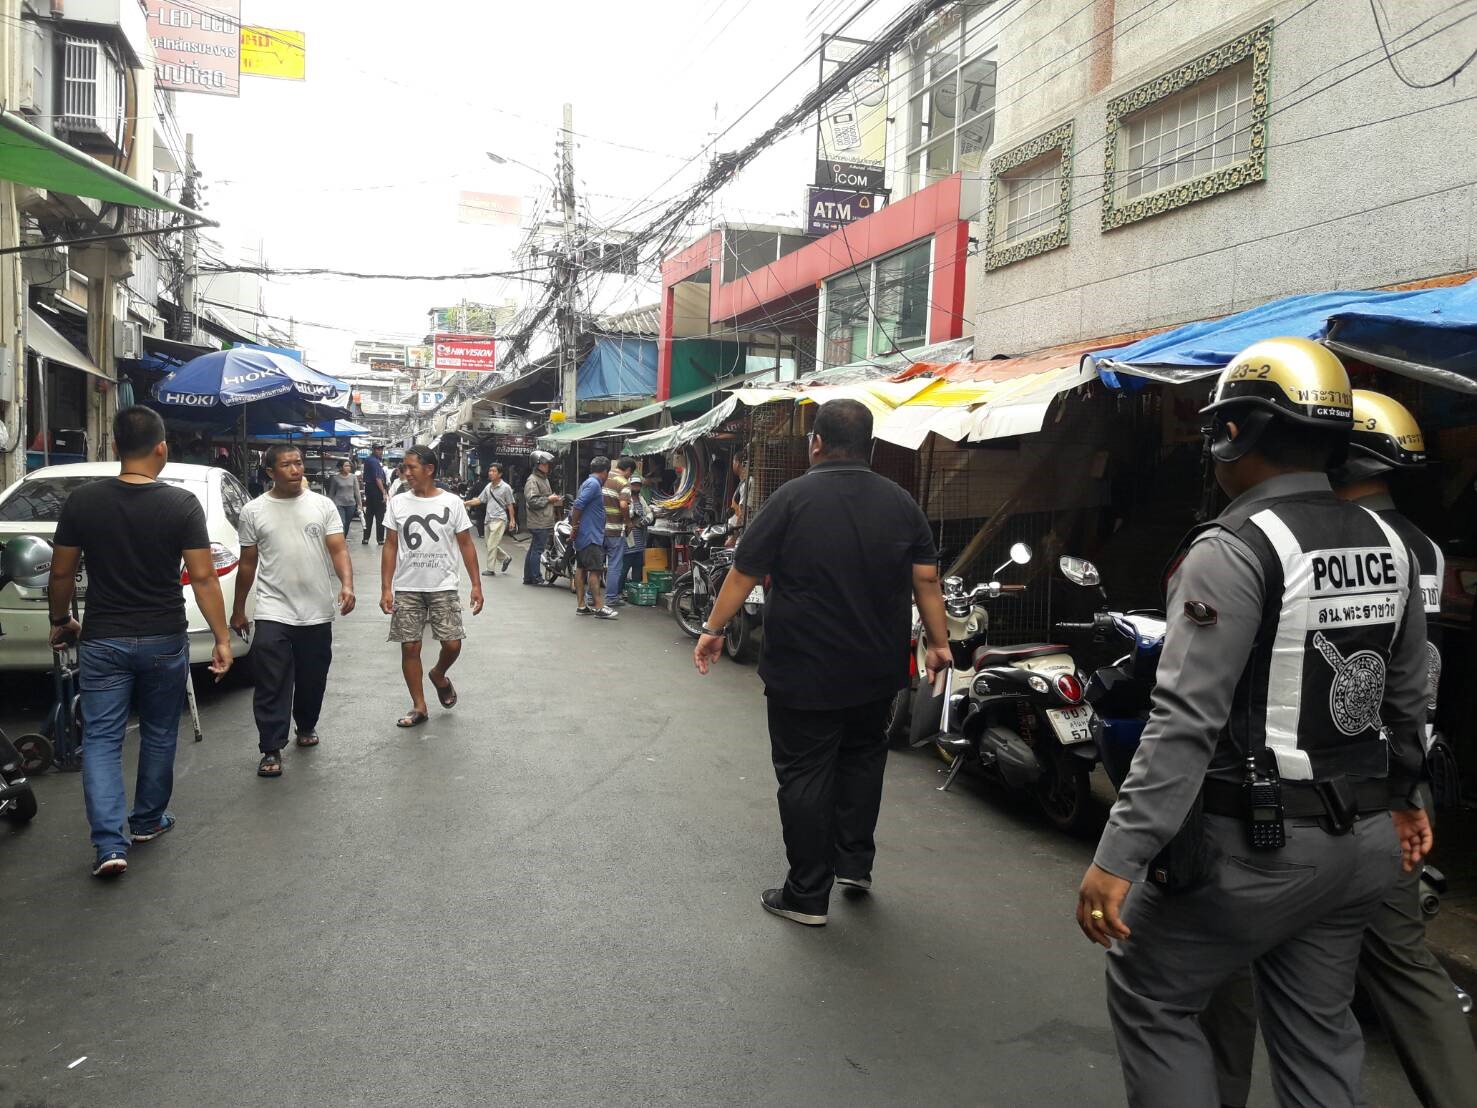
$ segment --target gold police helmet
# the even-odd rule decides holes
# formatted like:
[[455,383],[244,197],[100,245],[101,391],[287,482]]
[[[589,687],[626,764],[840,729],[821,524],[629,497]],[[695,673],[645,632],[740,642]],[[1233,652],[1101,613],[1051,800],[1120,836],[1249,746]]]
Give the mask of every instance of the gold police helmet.
[[[1352,400],[1349,379],[1339,358],[1320,344],[1301,338],[1278,338],[1260,341],[1242,351],[1221,373],[1210,403],[1200,413],[1213,417],[1205,432],[1210,436],[1212,455],[1219,461],[1232,462],[1251,451],[1269,423],[1279,420],[1347,435],[1352,427]],[[1227,422],[1236,422],[1239,432],[1232,440]],[[1342,461],[1343,449],[1336,451]]]
[[1361,461],[1374,472],[1390,469],[1412,469],[1424,466],[1427,459],[1422,431],[1412,414],[1401,404],[1388,396],[1368,390],[1353,390],[1353,430],[1350,441],[1350,462]]

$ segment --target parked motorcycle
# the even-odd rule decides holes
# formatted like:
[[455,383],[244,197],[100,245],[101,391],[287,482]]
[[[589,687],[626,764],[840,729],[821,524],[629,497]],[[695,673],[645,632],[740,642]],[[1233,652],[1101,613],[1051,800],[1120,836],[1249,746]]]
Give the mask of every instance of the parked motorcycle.
[[[737,548],[724,546],[731,529],[725,524],[717,524],[702,529],[690,542],[690,569],[675,579],[672,586],[671,609],[675,620],[685,633],[697,639],[733,566]],[[762,583],[754,586],[739,612],[729,622],[725,630],[725,651],[732,660],[751,663],[758,656],[763,618],[764,592]]]
[[561,576],[573,582],[576,565],[573,527],[570,521],[571,508],[565,506],[540,557],[540,571],[545,583],[554,585]]
[[[1026,587],[1002,585],[997,576],[1011,564],[1026,564],[1033,556],[1026,544],[1015,544],[1010,560],[998,568],[990,582],[966,591],[957,577],[945,581],[945,605],[954,664],[935,685],[921,684],[915,696],[911,733],[915,746],[930,741],[952,766],[940,790],[947,790],[965,765],[979,769],[987,778],[1014,790],[1029,792],[1051,823],[1064,830],[1081,833],[1093,823],[1089,774],[1097,757],[1092,742],[1092,709],[1083,702],[1083,687],[1069,647],[1060,644],[1036,643],[996,646],[989,643],[987,602]],[[920,649],[926,650],[926,635],[919,635]]]

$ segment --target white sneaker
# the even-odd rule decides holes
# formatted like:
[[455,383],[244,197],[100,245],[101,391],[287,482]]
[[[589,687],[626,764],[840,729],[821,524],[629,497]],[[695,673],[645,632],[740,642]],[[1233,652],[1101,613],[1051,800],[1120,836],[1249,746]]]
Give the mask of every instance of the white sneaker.
[[619,613],[613,609],[607,606],[593,612],[596,618],[610,620],[619,619]]

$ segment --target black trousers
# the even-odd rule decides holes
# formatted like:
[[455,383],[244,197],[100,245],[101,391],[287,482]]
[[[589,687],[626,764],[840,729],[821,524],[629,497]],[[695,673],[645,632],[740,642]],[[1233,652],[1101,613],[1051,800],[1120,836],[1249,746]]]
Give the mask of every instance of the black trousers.
[[835,710],[802,710],[768,700],[768,718],[773,762],[779,787],[777,798],[790,870],[783,890],[789,906],[808,913],[825,914],[835,875],[870,878],[875,852],[874,833],[879,812],[888,746],[884,725],[891,697],[867,704]]
[[386,502],[383,498],[366,496],[363,526],[363,541],[366,545],[370,540],[371,524],[375,525],[376,535],[376,540],[383,545],[385,538],[384,517],[386,509]]
[[332,622],[299,626],[267,620],[256,620],[250,653],[255,679],[253,709],[262,754],[285,749],[289,736],[289,723],[295,722],[299,733],[313,733],[319,719],[332,657]]

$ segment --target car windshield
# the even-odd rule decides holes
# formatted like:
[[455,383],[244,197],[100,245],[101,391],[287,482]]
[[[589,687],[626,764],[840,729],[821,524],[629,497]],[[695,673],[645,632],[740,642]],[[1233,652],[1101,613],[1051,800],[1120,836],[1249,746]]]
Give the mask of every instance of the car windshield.
[[[43,523],[57,523],[63,504],[73,491],[87,484],[106,478],[94,474],[57,476],[37,475],[25,479],[9,498],[0,503],[0,522]],[[164,478],[167,483],[187,489],[205,506],[208,485],[200,482]]]

